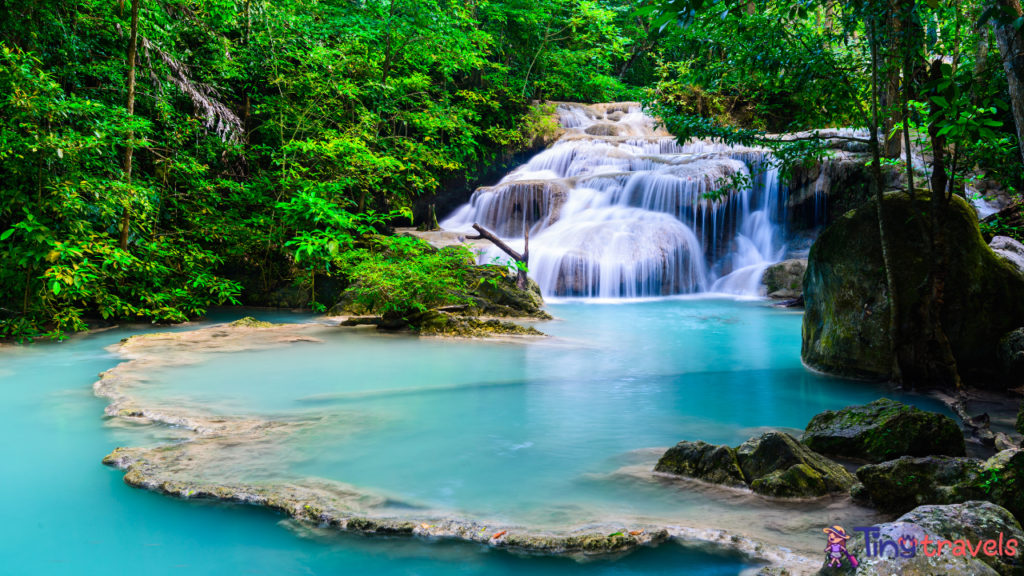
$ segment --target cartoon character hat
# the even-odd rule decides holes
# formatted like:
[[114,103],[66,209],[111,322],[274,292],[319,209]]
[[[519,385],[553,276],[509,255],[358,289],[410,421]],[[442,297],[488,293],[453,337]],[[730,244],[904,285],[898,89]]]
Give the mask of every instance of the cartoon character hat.
[[832,527],[823,529],[823,532],[830,534],[833,534],[845,540],[849,540],[850,536],[846,534],[845,529],[837,525]]

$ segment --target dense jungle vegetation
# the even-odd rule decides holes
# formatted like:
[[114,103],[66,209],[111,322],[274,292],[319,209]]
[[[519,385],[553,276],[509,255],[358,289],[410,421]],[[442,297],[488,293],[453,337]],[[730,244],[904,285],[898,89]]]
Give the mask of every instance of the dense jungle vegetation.
[[[639,100],[675,134],[772,148],[784,169],[831,153],[816,129],[846,126],[870,131],[845,139],[872,152],[877,185],[883,169],[904,170],[908,194],[935,207],[919,224],[933,242],[930,318],[938,318],[945,241],[941,207],[974,179],[993,180],[1012,192],[1023,184],[1019,128],[1024,126],[1022,21],[1018,0],[978,1],[626,0],[343,1],[241,0],[236,2],[39,0],[0,6],[0,338],[56,337],[87,327],[89,317],[179,322],[202,314],[211,304],[263,302],[262,295],[292,288],[315,295],[319,278],[363,279],[359,293],[370,298],[402,279],[413,299],[458,285],[469,254],[438,255],[410,246],[408,239],[362,236],[410,222],[414,203],[443,189],[453,180],[473,178],[556,130],[549,101]],[[930,319],[917,349],[904,353],[906,366],[925,365],[924,374],[956,381],[955,363],[943,355],[941,325]],[[900,146],[921,152],[929,165],[908,169]],[[893,347],[908,342],[893,325]],[[771,134],[800,131],[800,138],[779,138]]]

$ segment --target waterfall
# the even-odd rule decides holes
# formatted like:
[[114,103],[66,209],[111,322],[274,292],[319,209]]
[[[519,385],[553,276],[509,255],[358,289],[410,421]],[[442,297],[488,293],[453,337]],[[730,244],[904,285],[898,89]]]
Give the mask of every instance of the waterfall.
[[[764,269],[784,256],[785,199],[781,197],[777,170],[765,168],[770,158],[765,151],[697,141],[682,144],[659,128],[634,102],[596,105],[559,104],[558,111],[564,134],[556,143],[504,177],[497,185],[477,189],[468,202],[441,222],[442,229],[472,233],[472,224],[478,223],[521,251],[526,230],[530,233],[530,273],[546,296],[625,298],[708,292],[758,296]],[[497,247],[482,253],[481,262],[508,259]],[[742,177],[751,184],[729,188],[732,177]],[[712,194],[726,187],[725,194]]]

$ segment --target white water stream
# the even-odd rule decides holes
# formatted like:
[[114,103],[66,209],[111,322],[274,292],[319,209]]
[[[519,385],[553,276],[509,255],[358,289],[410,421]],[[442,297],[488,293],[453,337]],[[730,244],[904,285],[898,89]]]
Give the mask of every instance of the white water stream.
[[[514,248],[522,251],[526,226],[530,230],[529,269],[546,296],[623,298],[706,292],[761,296],[761,278],[766,267],[781,260],[786,250],[783,241],[784,205],[776,169],[764,169],[766,152],[699,142],[681,144],[653,123],[635,103],[585,106],[560,103],[558,110],[565,133],[555,144],[503,178],[497,186],[479,188],[467,203],[441,222],[442,229],[472,233],[474,222],[493,232]],[[736,174],[751,176],[752,185],[731,190],[722,198],[706,197]],[[508,257],[494,247],[481,256],[481,262]]]

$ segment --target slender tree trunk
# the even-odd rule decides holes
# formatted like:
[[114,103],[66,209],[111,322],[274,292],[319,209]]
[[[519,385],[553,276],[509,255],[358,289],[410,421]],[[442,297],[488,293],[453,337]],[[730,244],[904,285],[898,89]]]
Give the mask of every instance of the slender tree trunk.
[[[945,135],[939,135],[940,127],[934,124],[928,127],[933,156],[933,169],[931,179],[931,254],[929,270],[930,292],[926,316],[927,322],[924,327],[924,335],[929,341],[927,347],[930,366],[926,368],[929,379],[939,379],[943,384],[957,389],[961,389],[956,363],[941,323],[941,313],[944,300],[944,290],[948,269],[948,250],[946,232],[946,211],[949,200],[946,193],[951,181],[947,178],[945,157],[947,141]],[[932,62],[930,76],[932,83],[942,79],[941,59],[937,59]]]
[[885,142],[882,155],[887,158],[900,158],[902,149],[901,119],[899,114],[900,92],[901,44],[902,24],[899,13],[891,6],[887,11],[886,44],[889,48],[886,58],[885,83],[884,89],[880,95],[885,110],[884,129]]
[[902,373],[899,362],[898,347],[900,340],[899,326],[900,316],[898,292],[894,275],[894,266],[885,224],[884,211],[884,181],[881,169],[881,152],[879,142],[879,125],[878,48],[877,24],[872,18],[872,33],[870,37],[872,61],[872,112],[871,133],[872,171],[879,228],[880,241],[887,283],[890,318],[889,329],[890,349],[892,357],[892,367],[891,380],[897,383],[902,381]]
[[[133,115],[135,98],[135,83],[137,48],[138,16],[140,0],[131,0],[131,11],[130,34],[128,52],[127,99],[126,107],[128,115]],[[126,146],[124,157],[124,170],[126,182],[130,189],[132,177],[133,143],[134,133],[129,131],[129,141]],[[129,208],[127,204],[123,209],[119,245],[122,250],[127,250],[127,243],[130,226],[130,215]]]
[[[1008,83],[1011,108],[1015,122],[1019,145],[1024,159],[1024,40],[1018,32],[1010,25],[1001,26],[997,23],[993,22],[997,42]],[[995,0],[998,6],[1007,8],[1020,17],[1022,12],[1019,0]]]

